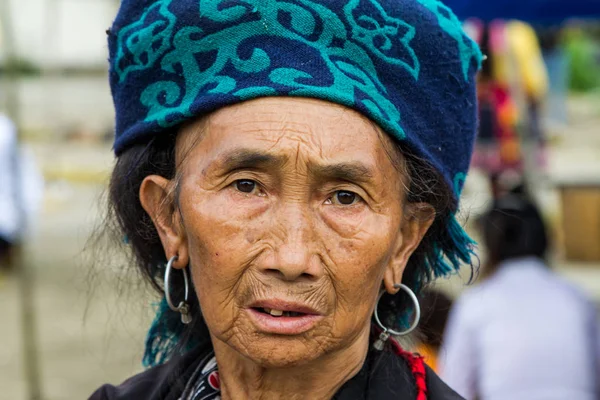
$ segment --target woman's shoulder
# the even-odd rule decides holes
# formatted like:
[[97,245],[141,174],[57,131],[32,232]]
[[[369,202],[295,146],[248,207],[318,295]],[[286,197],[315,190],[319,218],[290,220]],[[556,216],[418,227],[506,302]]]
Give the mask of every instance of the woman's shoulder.
[[[414,399],[421,400],[425,399],[432,400],[465,400],[440,379],[440,377],[429,367],[425,363],[422,357],[411,352],[403,350],[397,343],[393,342],[392,351],[377,356],[370,362],[378,366],[362,375],[367,382],[366,396],[359,396],[363,398],[383,400]],[[355,394],[361,390],[352,390],[352,395],[347,397],[337,397],[341,400],[360,398]]]
[[163,364],[150,368],[145,371],[133,376],[117,386],[106,384],[102,386],[94,392],[88,400],[130,400],[134,399],[157,400],[174,400],[178,399],[183,391],[188,379],[198,364],[206,356],[206,352],[199,349],[188,352],[182,356],[177,356]]
[[457,393],[451,388],[432,370],[426,365],[427,398],[427,399],[432,400],[464,400],[464,398]]
[[108,384],[103,385],[92,394],[89,400],[107,400],[142,399],[149,399],[160,398],[157,394],[164,390],[165,382],[170,370],[170,366],[168,363],[160,366],[151,368],[128,379],[116,386]]
[[452,389],[424,362],[424,358],[420,355],[405,351],[399,347],[393,352],[404,360],[404,364],[412,373],[415,383],[415,392],[417,400],[425,399],[432,400],[465,400],[461,396]]

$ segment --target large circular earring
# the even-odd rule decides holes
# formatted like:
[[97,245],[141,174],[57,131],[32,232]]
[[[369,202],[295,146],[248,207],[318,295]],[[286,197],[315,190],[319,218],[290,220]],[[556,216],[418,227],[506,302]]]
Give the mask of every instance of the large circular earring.
[[381,321],[378,314],[378,309],[379,303],[386,290],[382,290],[378,297],[374,312],[375,319],[382,331],[373,346],[377,350],[382,351],[386,341],[389,339],[390,335],[402,336],[411,333],[418,325],[420,318],[421,311],[420,310],[420,306],[417,298],[413,291],[407,286],[401,283],[394,284],[394,288],[402,289],[408,294],[414,304],[414,319],[411,325],[407,330],[401,331],[396,331],[385,326]]
[[179,256],[175,255],[169,259],[166,266],[164,278],[164,286],[165,298],[170,309],[181,314],[181,322],[184,324],[189,324],[192,320],[192,319],[188,302],[189,290],[189,285],[187,273],[186,268],[182,269],[184,280],[184,300],[179,302],[179,303],[176,307],[171,299],[170,290],[170,275],[172,267],[173,262],[177,260]]

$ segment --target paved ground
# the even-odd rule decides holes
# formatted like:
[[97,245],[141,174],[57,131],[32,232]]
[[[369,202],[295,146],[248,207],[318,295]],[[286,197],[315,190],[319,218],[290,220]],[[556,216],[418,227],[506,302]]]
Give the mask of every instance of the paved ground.
[[[46,190],[44,207],[38,228],[27,246],[26,261],[35,274],[34,287],[44,400],[84,399],[102,382],[119,382],[139,369],[144,334],[151,317],[150,294],[138,285],[128,269],[127,262],[121,257],[108,251],[83,250],[87,240],[95,228],[102,228],[99,200],[112,159],[109,147],[89,144],[58,144],[47,141],[33,147],[49,181]],[[576,118],[569,128],[557,131],[552,147],[550,179],[584,173],[600,176],[600,135],[597,127],[600,120],[600,103],[584,99],[570,102]],[[22,355],[18,287],[15,277],[3,276],[0,282],[0,400],[25,400],[25,385],[21,359]],[[600,265],[567,263],[558,252],[557,269],[600,302]],[[477,215],[488,203],[484,181],[474,173],[467,185],[464,202],[465,214]],[[547,215],[557,225],[560,217],[558,198],[552,184],[540,184],[540,197]],[[459,277],[439,283],[451,292],[459,292],[465,287]]]

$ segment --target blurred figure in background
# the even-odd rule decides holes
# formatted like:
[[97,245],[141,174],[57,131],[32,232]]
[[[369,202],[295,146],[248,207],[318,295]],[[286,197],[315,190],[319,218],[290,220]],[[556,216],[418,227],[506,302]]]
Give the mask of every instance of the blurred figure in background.
[[498,77],[504,75],[499,72],[503,64],[500,58],[504,51],[505,44],[504,37],[504,24],[498,21],[490,24],[476,25],[480,27],[472,31],[487,59],[483,62],[478,83],[479,128],[473,160],[473,166],[480,169],[489,177],[490,187],[493,198],[497,198],[502,193],[501,183],[503,175],[509,172],[521,174],[522,166],[522,160],[519,141],[517,134],[517,108],[512,98],[507,83]]
[[18,144],[16,128],[9,118],[0,113],[0,270],[8,271],[14,267],[14,257],[27,232],[31,227],[39,210],[43,193],[43,179],[33,156]]
[[0,221],[0,269],[6,270],[12,268],[15,250],[18,244],[19,217],[15,192],[16,182],[15,183],[16,176],[17,138],[16,132],[13,123],[6,117],[0,114]]
[[531,185],[544,175],[546,167],[546,145],[547,141],[545,131],[542,126],[541,115],[548,93],[548,74],[536,32],[532,26],[522,21],[509,21],[506,25],[506,36],[508,55],[507,77],[512,95],[521,111],[520,126],[520,132],[525,175]]
[[480,221],[484,246],[488,253],[483,282],[470,290],[458,299],[451,313],[440,358],[442,376],[448,384],[467,399],[492,400],[563,400],[567,399],[594,400],[598,398],[598,333],[595,309],[576,289],[553,273],[546,262],[549,241],[544,223],[536,206],[523,194],[509,194],[498,199],[491,210],[484,215]]
[[539,40],[544,62],[547,70],[549,87],[549,92],[547,98],[547,120],[554,124],[567,125],[567,101],[569,74],[569,59],[565,50],[562,38],[563,30],[560,25],[541,25],[536,27],[536,31]]
[[442,344],[442,340],[452,303],[451,298],[441,291],[431,288],[425,289],[420,299],[421,314],[420,331],[421,335],[418,347],[417,352],[423,356],[425,361],[434,371],[438,372],[438,355]]
[[520,21],[507,21],[497,20],[484,23],[475,19],[467,21],[465,28],[478,43],[486,57],[479,77],[478,88],[479,116],[480,124],[476,149],[473,159],[473,165],[488,175],[493,198],[497,198],[507,191],[502,187],[503,175],[507,174],[522,176],[524,180],[533,181],[545,168],[545,135],[541,123],[540,113],[547,94],[548,86],[548,79],[539,44],[534,29],[529,25]]

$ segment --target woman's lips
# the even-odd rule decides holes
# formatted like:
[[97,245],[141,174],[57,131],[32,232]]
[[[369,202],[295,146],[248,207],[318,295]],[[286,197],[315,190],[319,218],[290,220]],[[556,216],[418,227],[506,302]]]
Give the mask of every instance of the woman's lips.
[[317,322],[323,318],[321,314],[310,307],[301,304],[278,300],[266,300],[253,303],[247,310],[256,327],[261,331],[265,333],[288,335],[297,335],[306,332],[315,326]]

